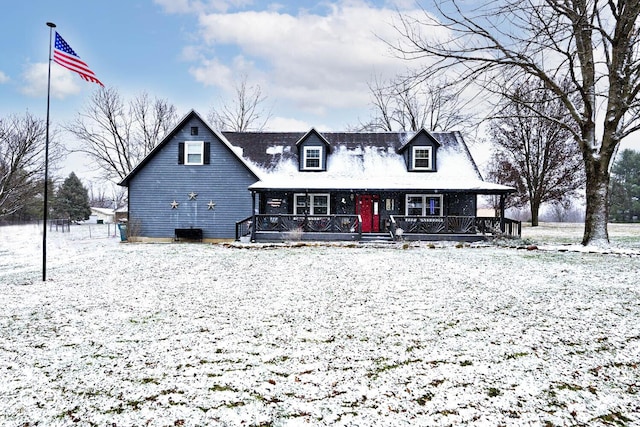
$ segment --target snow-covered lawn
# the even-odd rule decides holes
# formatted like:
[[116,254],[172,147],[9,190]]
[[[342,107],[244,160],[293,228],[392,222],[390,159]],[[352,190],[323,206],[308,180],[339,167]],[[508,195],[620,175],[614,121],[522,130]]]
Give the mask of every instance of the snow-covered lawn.
[[[73,226],[70,233],[48,232],[48,281],[41,282],[41,230],[35,226],[0,227],[0,426],[89,425],[106,426],[285,425],[423,426],[440,425],[640,425],[640,255],[546,250],[533,251],[487,246],[440,244],[374,246],[236,247],[200,244],[122,244],[103,227]],[[638,248],[638,240],[629,237],[629,247]],[[580,241],[580,229],[569,243]]]

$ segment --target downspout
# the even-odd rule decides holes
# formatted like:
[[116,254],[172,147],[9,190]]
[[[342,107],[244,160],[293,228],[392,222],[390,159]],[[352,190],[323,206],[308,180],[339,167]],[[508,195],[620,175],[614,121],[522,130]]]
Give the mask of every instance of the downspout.
[[256,198],[256,193],[253,189],[251,192],[252,196],[252,213],[251,234],[251,242],[255,242],[256,234],[257,223],[256,220],[256,203],[255,196]]
[[505,195],[501,193],[500,198],[500,229],[503,234],[505,231]]

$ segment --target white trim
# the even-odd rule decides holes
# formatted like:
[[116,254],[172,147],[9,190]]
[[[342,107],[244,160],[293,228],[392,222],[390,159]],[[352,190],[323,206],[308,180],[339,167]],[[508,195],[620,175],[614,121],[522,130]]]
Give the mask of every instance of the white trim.
[[[184,165],[204,165],[204,141],[184,141]],[[199,162],[193,161],[195,162],[189,162],[189,153],[190,153],[189,148],[192,146],[194,151],[190,154],[194,155],[200,154],[200,158]],[[199,153],[195,152],[199,150]]]
[[[308,197],[309,198],[307,206],[299,206],[302,208],[306,207],[309,210],[308,215],[329,215],[331,211],[330,210],[330,193],[295,193],[293,201],[293,215],[303,215],[303,212],[298,212],[297,197]],[[314,201],[315,197],[326,197],[327,202],[326,206],[327,212],[321,214],[315,212],[314,205]]]
[[[323,147],[319,146],[303,146],[303,159],[302,170],[322,170],[323,160]],[[316,167],[308,166],[306,161],[311,159],[318,159],[318,166]],[[308,152],[313,150],[318,152],[318,157],[309,157]]]
[[[405,216],[442,216],[443,212],[443,194],[406,194],[405,199]],[[421,198],[421,215],[409,215],[409,197],[417,198]],[[439,199],[438,208],[438,214],[427,214],[427,199]]]
[[[420,170],[429,171],[433,170],[433,146],[412,146],[412,170]],[[428,152],[428,166],[416,166],[416,152],[419,150]],[[420,158],[423,159],[423,157]]]

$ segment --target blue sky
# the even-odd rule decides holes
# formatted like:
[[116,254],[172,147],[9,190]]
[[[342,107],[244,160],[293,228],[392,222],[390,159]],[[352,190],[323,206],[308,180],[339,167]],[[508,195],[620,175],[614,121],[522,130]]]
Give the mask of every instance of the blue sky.
[[[400,3],[383,1],[307,1],[291,0],[275,2],[242,0],[116,0],[111,2],[31,0],[13,3],[0,17],[4,35],[2,43],[3,60],[0,66],[0,114],[21,113],[28,109],[35,114],[44,114],[46,106],[46,65],[49,36],[47,21],[55,22],[58,31],[105,85],[115,87],[126,97],[145,91],[173,102],[183,114],[193,107],[205,116],[212,106],[232,97],[228,91],[245,74],[251,84],[259,85],[273,109],[272,127],[277,129],[314,127],[340,129],[367,117],[369,97],[366,84],[376,75],[390,77],[404,69],[407,65],[393,56],[376,35],[391,33],[391,22]],[[67,120],[86,103],[95,88],[54,63],[52,89],[52,121]]]
[[[246,74],[249,85],[259,85],[273,114],[269,124],[270,130],[307,130],[313,126],[321,130],[342,130],[370,117],[368,84],[375,77],[382,80],[389,79],[415,65],[396,58],[380,38],[391,41],[398,36],[392,26],[399,10],[406,14],[420,14],[415,0],[265,0],[115,0],[107,2],[67,0],[22,0],[4,8],[0,18],[2,60],[0,64],[0,115],[31,113],[44,118],[46,113],[46,78],[49,38],[48,21],[55,22],[58,31],[107,87],[115,87],[127,100],[143,92],[166,99],[178,108],[179,116],[193,108],[206,117],[212,106],[233,98],[232,87]],[[52,64],[52,88],[51,121],[53,125],[70,122],[87,103],[98,86],[87,82],[56,64]],[[86,159],[72,155],[59,173],[65,177],[72,169],[85,181],[92,178]],[[67,136],[63,135],[66,144],[73,144]]]
[[[0,14],[2,60],[0,64],[0,115],[31,113],[44,118],[46,113],[46,78],[49,41],[49,20],[57,25],[56,29],[106,86],[116,88],[127,100],[143,92],[166,99],[177,106],[180,116],[194,108],[205,117],[212,107],[232,98],[233,85],[246,75],[249,84],[260,86],[272,111],[271,130],[307,130],[312,126],[322,130],[342,130],[369,116],[369,92],[366,84],[376,76],[386,79],[404,71],[408,64],[395,57],[378,37],[391,38],[396,36],[391,24],[398,11],[416,7],[414,0],[342,0],[320,1],[298,0],[261,1],[243,0],[116,0],[108,2],[65,0],[30,0],[14,2]],[[69,123],[87,103],[98,86],[84,81],[56,64],[52,64],[51,124]],[[63,172],[89,169],[80,157],[71,157]]]

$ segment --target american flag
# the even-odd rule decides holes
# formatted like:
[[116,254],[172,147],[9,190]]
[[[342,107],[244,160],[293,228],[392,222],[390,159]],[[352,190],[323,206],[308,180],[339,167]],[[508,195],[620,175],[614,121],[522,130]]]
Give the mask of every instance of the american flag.
[[55,35],[55,41],[53,58],[56,63],[66,68],[79,74],[81,78],[87,81],[96,83],[104,87],[103,83],[98,80],[93,71],[88,66],[73,50],[65,40],[56,32]]

